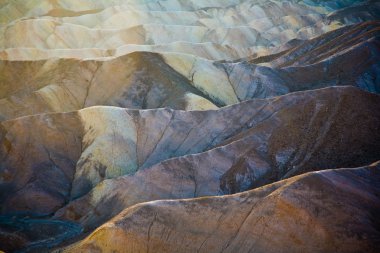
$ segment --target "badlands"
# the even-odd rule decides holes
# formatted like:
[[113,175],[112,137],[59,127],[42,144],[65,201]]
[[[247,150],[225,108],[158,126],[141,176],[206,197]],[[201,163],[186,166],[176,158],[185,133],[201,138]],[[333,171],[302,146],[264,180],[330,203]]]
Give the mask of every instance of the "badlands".
[[380,252],[380,1],[372,0],[287,0],[0,0],[0,252],[54,252],[59,253],[94,252],[190,252],[256,252]]

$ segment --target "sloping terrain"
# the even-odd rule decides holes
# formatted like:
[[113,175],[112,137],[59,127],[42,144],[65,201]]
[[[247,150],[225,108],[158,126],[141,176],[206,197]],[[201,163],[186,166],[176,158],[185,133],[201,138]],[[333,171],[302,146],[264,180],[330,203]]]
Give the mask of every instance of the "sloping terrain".
[[[105,181],[94,188],[90,193],[72,202],[56,213],[57,217],[79,221],[86,230],[93,229],[125,208],[137,203],[156,199],[187,198],[211,195],[229,194],[244,191],[318,168],[318,170],[371,163],[380,159],[380,146],[377,142],[380,138],[378,130],[380,126],[379,97],[364,93],[359,95],[358,90],[348,87],[297,93],[269,100],[251,101],[221,110],[224,115],[235,115],[243,121],[242,128],[233,135],[228,134],[229,130],[220,120],[215,120],[211,114],[203,117],[213,122],[212,131],[203,121],[199,124],[202,130],[195,131],[191,127],[191,132],[177,127],[179,132],[188,133],[179,147],[173,143],[177,140],[178,133],[173,132],[174,125],[182,125],[175,115],[162,134],[163,138],[156,145],[156,149],[166,146],[167,152],[178,150],[174,156],[178,156],[178,151],[187,146],[189,140],[197,144],[192,147],[202,146],[194,132],[204,141],[208,139],[208,133],[217,133],[219,129],[223,129],[204,152],[174,158],[160,162],[148,168],[141,166],[136,174]],[[74,179],[72,195],[76,193],[77,185],[84,187],[94,172],[80,172],[81,178]],[[184,115],[186,119],[194,117],[192,111]],[[92,166],[103,168],[106,172],[110,169],[105,165]],[[169,137],[171,144],[166,144]],[[153,151],[152,159],[157,150]],[[240,122],[236,118],[233,122]],[[197,117],[202,118],[202,113]],[[352,126],[348,130],[347,125]],[[191,150],[186,154],[192,154]]]
[[70,111],[96,105],[107,105],[141,109],[165,107],[184,110],[199,110],[212,109],[255,98],[266,98],[285,94],[296,91],[343,85],[353,85],[372,92],[380,92],[379,72],[380,52],[379,46],[380,22],[374,21],[345,27],[305,42],[288,50],[277,57],[273,56],[267,63],[265,59],[243,60],[235,62],[222,62],[212,61],[186,54],[137,52],[105,61],[66,59],[54,59],[34,61],[1,61],[0,68],[4,74],[1,78],[0,119],[4,120],[37,113]]
[[[214,59],[241,57],[250,53],[258,54],[267,53],[269,48],[277,47],[293,39],[305,39],[319,35],[342,25],[342,14],[328,15],[328,10],[311,5],[306,5],[301,1],[281,2],[281,1],[213,1],[205,3],[201,1],[188,2],[184,1],[120,1],[92,3],[90,0],[77,5],[72,1],[53,1],[42,4],[32,0],[29,6],[22,6],[22,1],[13,1],[2,8],[4,15],[4,25],[0,32],[3,36],[0,45],[6,49],[10,48],[11,52],[3,51],[11,59],[15,54],[18,59],[28,59],[36,57],[82,57],[117,56],[136,50],[182,52],[192,52],[202,57],[210,57]],[[376,19],[376,14],[380,7],[375,3],[370,6],[361,6],[358,15],[365,11],[366,15],[361,21]],[[344,20],[343,23],[357,22],[357,15],[353,14],[354,10],[348,13],[353,16],[350,20]],[[17,15],[6,17],[15,10],[30,18],[22,18]],[[86,48],[86,53],[81,53],[78,48]],[[340,6],[338,10],[349,5],[347,3]],[[217,56],[217,52],[221,52],[222,56]],[[66,15],[69,11],[73,15]]]
[[378,242],[379,234],[378,221],[380,184],[379,163],[368,167],[322,171],[309,173],[243,193],[220,197],[208,197],[191,200],[181,200],[157,201],[139,204],[127,209],[110,221],[99,228],[82,242],[63,252],[147,252],[151,251],[158,252],[337,252],[377,252],[379,248]]
[[0,0],[0,251],[11,252],[202,252],[379,252],[380,238],[379,191],[380,131],[380,1],[258,0],[104,0]]

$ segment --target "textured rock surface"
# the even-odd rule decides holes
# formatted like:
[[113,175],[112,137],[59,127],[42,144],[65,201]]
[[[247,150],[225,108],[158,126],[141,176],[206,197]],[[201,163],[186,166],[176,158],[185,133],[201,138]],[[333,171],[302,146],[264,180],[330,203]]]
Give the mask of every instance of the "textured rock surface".
[[15,121],[3,122],[0,126],[0,132],[1,142],[0,151],[1,169],[0,173],[1,203],[1,211],[3,214],[12,211],[45,215],[50,214],[69,200],[69,196],[71,185],[75,171],[75,164],[80,155],[81,149],[81,126],[78,117],[73,113],[69,114],[53,115],[43,115],[21,118]]
[[24,219],[26,218],[19,219],[15,217],[0,216],[0,248],[6,252],[11,252],[17,250],[22,251],[25,247],[29,248],[27,252],[40,252],[50,246],[53,246],[64,241],[65,240],[72,237],[77,236],[82,232],[81,226],[77,224],[65,221],[61,221],[44,219]]
[[376,21],[345,27],[300,44],[279,55],[262,58],[240,60],[236,62],[220,62],[212,61],[188,54],[137,52],[113,59],[101,61],[91,60],[84,61],[73,59],[54,59],[35,61],[0,61],[0,70],[3,74],[0,79],[0,120],[4,120],[37,113],[52,112],[66,112],[96,105],[107,105],[141,109],[167,107],[184,110],[199,110],[212,109],[254,98],[263,98],[286,94],[290,92],[331,86],[352,85],[376,93],[380,93],[380,68],[379,31],[380,23]]
[[[241,57],[248,54],[262,54],[293,39],[306,39],[354,22],[376,19],[380,6],[376,3],[347,11],[340,13],[341,8],[365,1],[341,1],[345,4],[334,6],[339,11],[333,15],[328,15],[331,8],[314,6],[300,1],[229,1],[190,1],[143,1],[124,1],[96,2],[86,1],[79,4],[69,1],[47,1],[31,1],[23,6],[22,1],[13,1],[1,7],[2,18],[1,22],[5,24],[0,30],[1,38],[0,45],[6,58],[30,59],[57,56],[92,57],[115,56],[135,50],[152,51],[196,52],[196,55],[218,59]],[[88,48],[84,54],[75,49],[80,48]]]
[[[159,199],[185,198],[236,193],[261,186],[282,179],[316,169],[320,170],[348,166],[356,166],[373,162],[380,159],[380,146],[376,140],[380,140],[380,105],[379,97],[348,87],[342,87],[293,94],[274,99],[251,101],[220,110],[224,111],[223,115],[236,115],[246,126],[223,141],[217,142],[204,152],[171,159],[159,163],[149,168],[144,169],[132,175],[104,181],[86,195],[72,202],[56,213],[57,217],[78,221],[87,229],[93,229],[125,208],[140,202]],[[181,121],[175,116],[163,136],[170,136],[171,143],[175,142],[177,135],[171,128],[175,123],[181,126]],[[203,125],[193,131],[203,139],[207,139],[205,128],[214,133],[218,130]],[[206,116],[205,112],[199,114],[198,118],[211,119],[213,111]],[[194,111],[183,114],[186,121],[194,117]],[[217,121],[222,129],[229,131],[222,121]],[[198,140],[190,133],[186,140]],[[177,127],[178,132],[187,132]],[[185,140],[180,146],[186,146]],[[169,145],[165,150],[171,150]],[[223,134],[218,137],[224,139]]]
[[[72,113],[48,114],[25,117],[2,123],[2,155],[1,163],[2,210],[3,214],[19,212],[29,212],[46,215],[55,211],[71,199],[82,196],[103,180],[123,175],[134,174],[137,170],[146,168],[170,158],[207,151],[204,167],[211,166],[223,157],[231,162],[223,164],[224,176],[224,193],[240,191],[256,185],[255,178],[264,183],[274,173],[292,173],[292,169],[332,168],[339,166],[355,165],[372,162],[379,158],[378,136],[380,124],[379,105],[378,96],[369,94],[350,87],[341,87],[291,94],[278,98],[263,100],[255,100],[212,111],[176,111],[165,109],[139,111],[110,107],[95,107]],[[242,182],[233,180],[235,173],[243,175]],[[255,163],[262,164],[260,173],[253,170]],[[355,126],[346,130],[346,124]],[[26,129],[37,129],[33,133]],[[271,172],[270,168],[276,168],[275,172]],[[220,146],[215,150],[210,149]]]
[[82,242],[64,252],[94,251],[103,252],[145,252],[151,250],[155,252],[375,252],[379,250],[378,239],[380,235],[378,230],[379,218],[377,214],[380,210],[380,182],[379,163],[369,167],[333,170],[309,173],[243,193],[221,197],[208,197],[190,200],[157,201],[140,204],[127,209],[110,221],[99,228]]
[[0,0],[0,251],[50,252],[74,244],[65,250],[74,252],[378,252],[379,242],[379,164],[363,167],[380,160],[380,2],[375,0],[302,1],[246,0]]

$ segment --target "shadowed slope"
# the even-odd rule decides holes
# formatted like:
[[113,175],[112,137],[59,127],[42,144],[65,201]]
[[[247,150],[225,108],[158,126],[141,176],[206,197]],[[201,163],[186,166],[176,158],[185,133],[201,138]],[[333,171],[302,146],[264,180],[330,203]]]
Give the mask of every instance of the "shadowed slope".
[[[341,87],[292,94],[274,99],[250,101],[214,111],[196,111],[188,112],[163,109],[142,111],[108,107],[93,107],[74,113],[41,115],[26,117],[2,123],[2,156],[1,163],[2,193],[2,210],[4,214],[18,212],[31,212],[37,214],[48,214],[56,210],[68,201],[71,191],[71,198],[81,197],[104,179],[125,175],[134,174],[137,170],[148,167],[170,158],[202,152],[221,145],[226,146],[225,155],[231,158],[230,163],[222,163],[225,173],[236,164],[237,168],[226,174],[224,192],[243,190],[258,184],[253,179],[262,177],[265,183],[272,173],[288,173],[293,166],[312,169],[313,167],[328,168],[335,166],[352,166],[373,161],[379,156],[376,140],[379,126],[378,107],[378,96],[369,94],[350,87]],[[255,159],[254,152],[265,153],[266,158],[258,157],[260,161],[266,161],[262,175],[250,170],[239,172],[239,159]],[[229,180],[236,172],[246,176],[248,181],[236,182]],[[317,142],[299,142],[304,134],[308,138],[315,138]],[[355,127],[349,130],[344,126],[355,124]],[[240,146],[235,153],[234,142]],[[35,198],[35,194],[47,197]],[[269,143],[267,151],[262,149]],[[35,132],[26,131],[33,128]],[[331,140],[325,144],[326,138]],[[57,183],[43,183],[48,181]],[[227,147],[230,142],[231,148]]]
[[64,59],[55,59],[45,61],[25,62],[2,62],[0,69],[4,74],[1,79],[0,119],[7,119],[32,114],[48,112],[62,112],[75,110],[94,105],[110,105],[134,108],[146,108],[171,107],[181,109],[191,108],[196,109],[212,109],[217,108],[210,100],[206,100],[207,94],[203,94],[199,91],[185,78],[175,71],[163,61],[161,55],[145,52],[147,53],[134,53],[109,61],[83,61]]
[[70,114],[48,115],[43,115],[21,118],[15,121],[7,122],[0,124],[0,192],[1,210],[2,214],[7,213],[7,210],[16,210],[15,214],[30,214],[46,215],[51,213],[61,206],[68,202],[70,198],[70,191],[75,172],[75,164],[81,153],[81,138],[83,131],[79,118],[75,112]]
[[214,148],[205,152],[166,160],[132,175],[104,181],[83,197],[72,202],[56,213],[57,217],[78,221],[88,230],[93,229],[131,205],[150,200],[185,198],[236,193],[254,188],[315,169],[319,170],[347,166],[353,167],[372,162],[380,158],[380,147],[374,140],[379,139],[380,119],[378,97],[364,93],[358,94],[356,89],[346,87],[287,95],[278,99],[247,102],[238,106],[248,115],[252,115],[252,119],[246,123],[249,128],[236,134]]

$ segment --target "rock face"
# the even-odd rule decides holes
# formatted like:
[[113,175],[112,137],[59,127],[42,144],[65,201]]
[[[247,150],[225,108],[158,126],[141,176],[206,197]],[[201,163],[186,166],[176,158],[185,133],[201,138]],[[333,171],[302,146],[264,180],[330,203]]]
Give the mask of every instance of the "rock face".
[[90,0],[25,0],[0,1],[0,251],[50,252],[54,250],[73,252],[357,252],[377,252],[380,240],[379,199],[380,124],[380,5],[378,1],[260,0]]
[[246,192],[222,197],[208,197],[190,200],[155,201],[136,205],[127,209],[110,221],[103,225],[83,241],[63,252],[145,252],[149,251],[160,252],[375,252],[379,250],[378,240],[380,233],[378,228],[380,205],[380,171],[379,162],[371,166],[352,169],[342,169],[308,173]]

